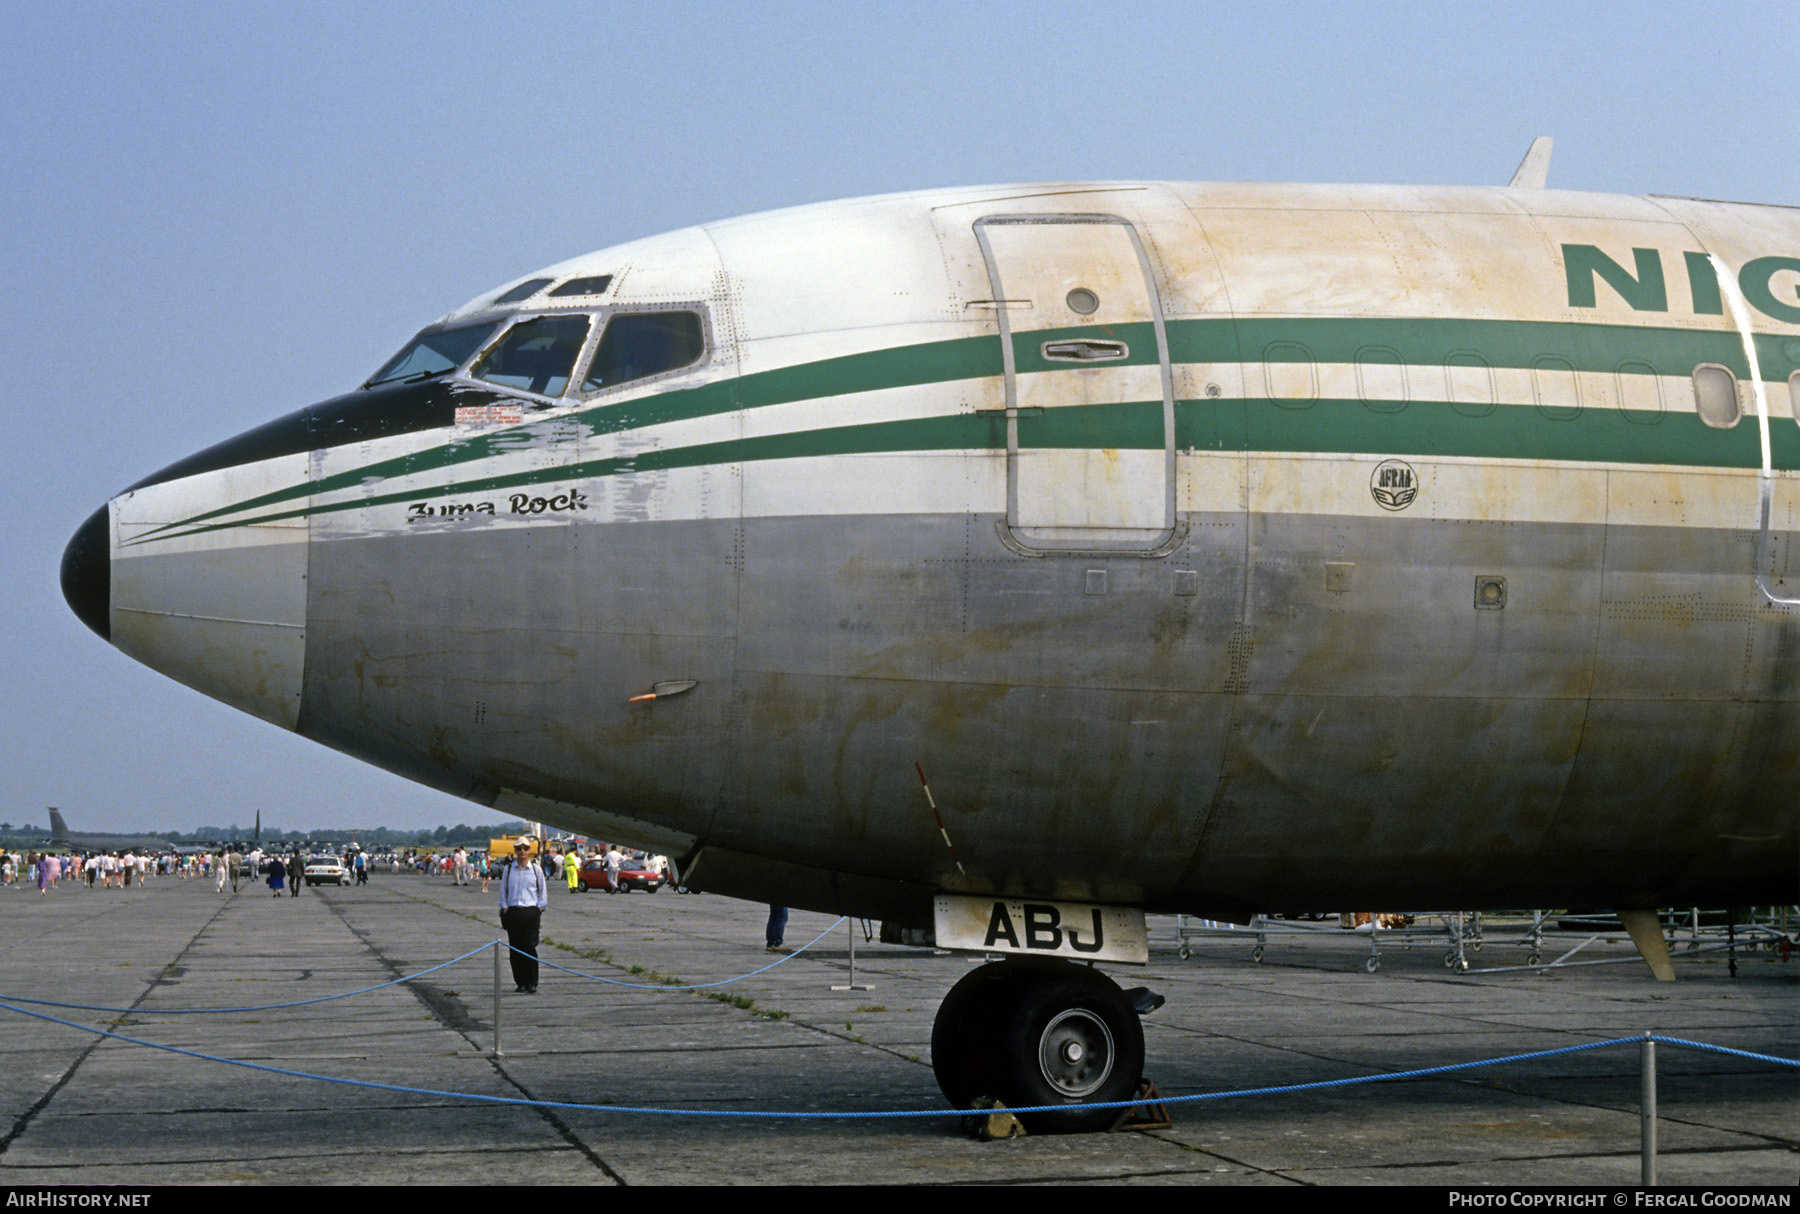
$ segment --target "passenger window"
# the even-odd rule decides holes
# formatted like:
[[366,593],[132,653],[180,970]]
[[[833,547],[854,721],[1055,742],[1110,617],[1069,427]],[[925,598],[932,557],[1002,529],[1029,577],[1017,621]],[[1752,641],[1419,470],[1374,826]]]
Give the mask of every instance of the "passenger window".
[[1706,363],[1695,366],[1692,376],[1698,415],[1707,426],[1715,428],[1730,428],[1736,425],[1741,416],[1737,380],[1731,370],[1719,364]]
[[589,317],[582,315],[538,316],[517,324],[469,370],[472,378],[548,396],[560,396],[566,388],[575,362],[589,332]]
[[1292,410],[1306,410],[1313,406],[1319,395],[1317,372],[1311,350],[1298,342],[1276,341],[1268,344],[1263,353],[1265,384],[1268,396],[1279,407]]
[[1582,406],[1578,376],[1568,359],[1554,355],[1543,355],[1534,359],[1532,367],[1534,396],[1540,413],[1550,419],[1560,421],[1573,420],[1580,416]]
[[705,337],[701,317],[692,311],[614,314],[608,322],[581,388],[585,393],[683,368],[698,361],[705,354]]
[[1398,352],[1390,348],[1370,346],[1356,352],[1356,369],[1359,391],[1365,408],[1375,413],[1395,413],[1405,410],[1408,394],[1404,365]]
[[1445,366],[1447,391],[1453,408],[1463,416],[1473,418],[1485,417],[1493,413],[1496,407],[1496,393],[1491,366],[1480,354],[1470,351],[1453,351],[1446,355]]
[[1644,362],[1626,361],[1618,366],[1616,374],[1616,392],[1622,416],[1628,421],[1638,424],[1656,424],[1662,420],[1663,409],[1661,380],[1652,366]]

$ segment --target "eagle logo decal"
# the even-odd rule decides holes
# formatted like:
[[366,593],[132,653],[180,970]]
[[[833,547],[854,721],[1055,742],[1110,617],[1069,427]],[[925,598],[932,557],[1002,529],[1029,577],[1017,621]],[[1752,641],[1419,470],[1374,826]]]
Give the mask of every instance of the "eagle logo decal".
[[1414,469],[1404,461],[1391,459],[1378,464],[1371,477],[1370,489],[1375,502],[1385,510],[1397,512],[1406,508],[1414,501],[1418,493],[1418,477]]

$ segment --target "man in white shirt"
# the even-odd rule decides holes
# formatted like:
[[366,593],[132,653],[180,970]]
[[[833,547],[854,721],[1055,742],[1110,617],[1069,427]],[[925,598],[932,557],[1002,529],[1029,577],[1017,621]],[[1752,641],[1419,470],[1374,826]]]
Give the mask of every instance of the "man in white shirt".
[[511,949],[509,955],[517,992],[536,993],[538,984],[537,948],[542,911],[547,908],[547,883],[542,869],[530,855],[530,845],[521,839],[515,846],[514,856],[501,875],[499,895],[500,921],[507,932]]

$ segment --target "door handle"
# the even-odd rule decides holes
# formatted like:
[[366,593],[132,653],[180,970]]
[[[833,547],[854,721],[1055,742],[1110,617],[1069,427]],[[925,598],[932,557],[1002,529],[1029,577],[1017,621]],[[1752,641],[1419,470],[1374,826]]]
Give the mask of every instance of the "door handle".
[[1092,362],[1124,360],[1129,355],[1129,349],[1124,342],[1083,339],[1043,342],[1040,348],[1041,357],[1049,361]]

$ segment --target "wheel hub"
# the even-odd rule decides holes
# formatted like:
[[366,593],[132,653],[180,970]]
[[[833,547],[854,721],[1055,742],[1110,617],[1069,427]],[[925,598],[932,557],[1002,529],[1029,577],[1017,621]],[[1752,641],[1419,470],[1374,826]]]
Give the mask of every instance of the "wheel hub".
[[1074,1099],[1086,1097],[1103,1086],[1111,1074],[1115,1053],[1112,1035],[1103,1018],[1083,1007],[1062,1011],[1047,1024],[1040,1039],[1039,1059],[1042,1076],[1060,1095]]

